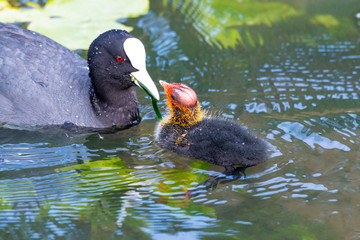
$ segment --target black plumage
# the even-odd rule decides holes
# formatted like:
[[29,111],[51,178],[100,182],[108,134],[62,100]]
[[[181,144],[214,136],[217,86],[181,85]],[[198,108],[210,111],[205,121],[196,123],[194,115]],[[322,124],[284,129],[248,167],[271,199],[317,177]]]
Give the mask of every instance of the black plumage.
[[[182,100],[189,95],[193,98],[191,91],[186,91],[185,95],[183,91],[176,91],[176,88],[180,85],[174,85],[162,82],[163,87],[167,93],[170,111],[169,117],[159,124],[156,136],[159,145],[179,154],[198,159],[217,165],[225,167],[226,171],[225,173],[229,174],[233,172],[235,166],[248,167],[253,166],[266,161],[268,157],[267,148],[267,143],[263,140],[255,136],[242,126],[234,121],[211,117],[202,117],[203,113],[199,109],[199,104],[195,95],[196,104],[193,106],[182,106],[178,100]],[[184,115],[189,113],[189,108],[199,112],[190,118]],[[171,120],[182,116],[185,121],[180,124],[176,124],[178,120],[175,121]],[[181,84],[183,89],[187,85]],[[182,93],[182,98],[177,97]]]
[[[140,120],[138,104],[135,87],[130,75],[140,70],[132,65],[134,59],[130,60],[124,48],[124,42],[135,38],[126,31],[118,30],[111,30],[100,35],[91,45],[88,52],[88,62],[75,53],[43,35],[10,24],[0,23],[0,123],[22,126],[29,125],[33,126],[56,125],[70,124],[83,127],[100,128],[115,126],[126,126],[137,124]],[[158,94],[155,85],[147,74],[147,80],[154,90],[154,95]]]

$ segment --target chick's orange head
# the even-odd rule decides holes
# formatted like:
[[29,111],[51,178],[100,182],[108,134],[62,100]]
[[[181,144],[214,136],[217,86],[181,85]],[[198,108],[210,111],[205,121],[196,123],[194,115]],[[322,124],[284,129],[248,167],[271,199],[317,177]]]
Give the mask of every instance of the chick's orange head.
[[174,106],[190,108],[195,107],[197,104],[197,96],[196,94],[191,88],[184,84],[180,83],[169,83],[159,80],[160,83],[164,89],[166,93],[167,98],[169,106]]

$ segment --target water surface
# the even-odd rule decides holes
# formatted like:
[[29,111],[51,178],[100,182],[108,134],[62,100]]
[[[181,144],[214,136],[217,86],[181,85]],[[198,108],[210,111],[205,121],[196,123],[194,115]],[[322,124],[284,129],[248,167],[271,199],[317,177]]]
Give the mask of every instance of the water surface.
[[[202,182],[220,175],[223,169],[198,160],[187,158],[160,148],[154,140],[154,130],[158,121],[147,96],[138,90],[143,120],[139,126],[113,133],[75,134],[56,129],[34,131],[0,128],[0,239],[252,239],[360,239],[359,149],[360,35],[360,20],[356,19],[357,1],[230,1],[218,0],[196,1],[151,1],[147,12],[137,17],[119,18],[117,22],[133,28],[132,33],[143,41],[148,52],[147,65],[152,78],[186,83],[196,91],[204,109],[213,115],[234,120],[248,127],[250,131],[269,142],[271,158],[267,162],[248,169],[246,179],[222,179],[214,190],[197,186]],[[164,98],[158,103],[162,113],[166,114]],[[26,5],[26,1],[21,1],[18,6]]]

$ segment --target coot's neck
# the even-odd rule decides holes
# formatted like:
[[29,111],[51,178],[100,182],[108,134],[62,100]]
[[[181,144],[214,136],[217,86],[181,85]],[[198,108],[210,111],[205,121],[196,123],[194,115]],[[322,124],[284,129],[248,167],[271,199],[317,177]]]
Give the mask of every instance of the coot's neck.
[[90,98],[96,115],[100,121],[105,127],[116,126],[125,126],[134,125],[140,122],[140,117],[136,92],[136,85],[127,86],[125,89],[123,85],[120,87],[113,83],[110,83],[104,79],[102,81],[100,85],[97,81],[95,84],[92,78],[93,85],[91,91]]
[[201,109],[199,102],[197,102],[195,106],[190,108],[188,107],[169,106],[170,112],[168,116],[163,120],[163,124],[167,124],[180,127],[183,128],[189,128],[196,123],[202,120],[204,116],[204,114],[202,110]]

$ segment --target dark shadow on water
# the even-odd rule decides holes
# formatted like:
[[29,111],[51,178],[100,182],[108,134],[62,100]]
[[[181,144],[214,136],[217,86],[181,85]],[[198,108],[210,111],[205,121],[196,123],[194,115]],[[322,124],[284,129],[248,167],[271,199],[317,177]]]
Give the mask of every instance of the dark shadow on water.
[[119,127],[107,128],[102,129],[88,128],[80,127],[68,122],[61,126],[8,126],[0,127],[0,145],[4,144],[31,143],[38,143],[43,142],[50,143],[55,146],[67,145],[78,141],[92,135],[112,134],[123,131],[136,126],[137,125]]
[[241,179],[245,180],[247,178],[245,173],[246,167],[236,167],[231,173],[227,172],[225,172],[216,176],[211,177],[205,181],[199,184],[192,190],[188,190],[186,193],[182,194],[175,195],[174,197],[182,197],[191,198],[197,196],[197,195],[202,193],[205,191],[212,191],[216,189],[217,189],[218,185],[227,184],[236,182]]

